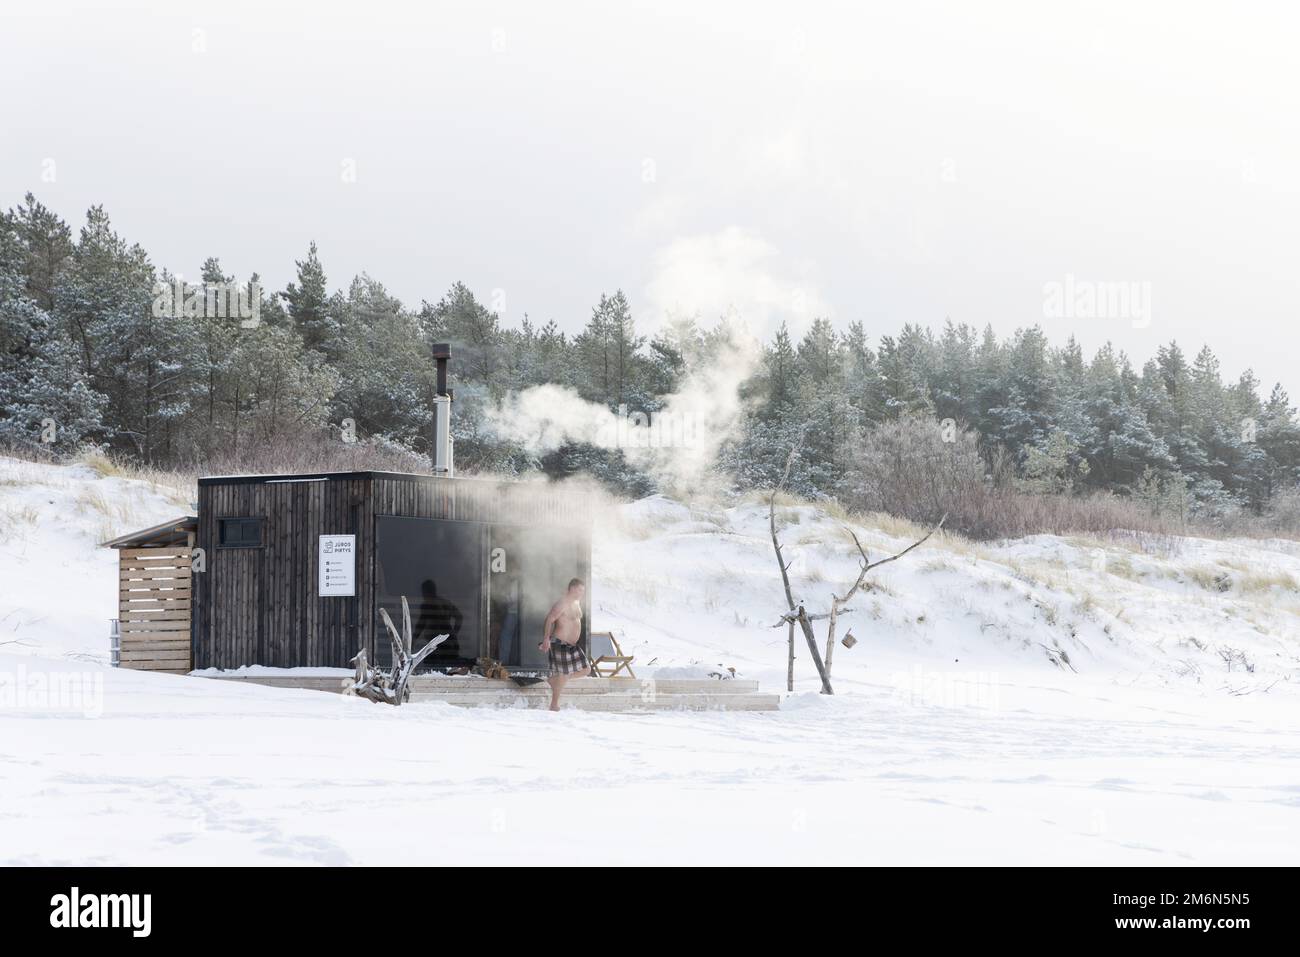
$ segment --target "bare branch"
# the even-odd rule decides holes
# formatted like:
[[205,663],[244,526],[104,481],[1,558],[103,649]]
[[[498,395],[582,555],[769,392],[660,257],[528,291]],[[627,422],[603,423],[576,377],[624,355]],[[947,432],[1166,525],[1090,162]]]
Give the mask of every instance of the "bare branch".
[[797,444],[790,450],[781,480],[772,491],[769,501],[769,516],[770,532],[779,566],[788,607],[792,613],[796,607],[791,588],[788,574],[788,570],[792,563],[785,562],[782,553],[782,549],[777,534],[775,518],[775,501],[778,494],[784,487],[787,481],[795,458],[800,448]]
[[868,565],[869,561],[867,552],[860,542],[856,534],[851,527],[845,525],[844,527],[849,533],[857,549],[862,557],[862,561],[863,565]]
[[832,599],[826,643],[825,664],[828,674],[832,668],[838,615],[847,610],[846,606],[859,590],[871,570],[901,557],[928,540],[945,523],[947,516],[946,512],[937,525],[924,536],[897,554],[873,563],[869,561],[868,554],[853,530],[848,525],[843,526],[848,532],[862,558],[859,574],[848,592],[841,596],[832,595]]
[[894,561],[902,557],[928,540],[933,534],[941,529],[946,521],[948,516],[946,512],[936,526],[935,526],[921,538],[900,552],[887,558],[878,561],[867,566],[866,571],[869,571],[884,564]]
[[[796,622],[800,619],[798,613],[791,613],[780,616],[779,621],[770,627],[778,628],[789,623]],[[825,620],[831,616],[827,613],[817,613],[815,614],[805,614],[805,618],[811,622]],[[852,609],[842,609],[842,611],[852,611]]]

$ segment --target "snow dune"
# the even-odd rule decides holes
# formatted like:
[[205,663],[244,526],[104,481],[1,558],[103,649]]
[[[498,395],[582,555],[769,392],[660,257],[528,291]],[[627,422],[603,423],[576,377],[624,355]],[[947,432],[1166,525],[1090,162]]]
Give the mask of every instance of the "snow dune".
[[[799,648],[797,689],[778,712],[620,715],[411,705],[396,710],[338,696],[107,669],[107,619],[113,616],[113,556],[94,542],[187,511],[175,493],[89,470],[0,461],[0,863],[192,863],[357,864],[406,863],[880,863],[1295,864],[1300,803],[1300,736],[1296,692],[1300,551],[1290,542],[1078,541],[1045,536],[985,547],[943,538],[884,568],[844,621],[860,643],[835,651],[835,698],[820,696],[806,650]],[[763,505],[697,509],[655,497],[623,507],[600,530],[593,574],[593,624],[620,632],[642,675],[732,669],[774,691],[784,689],[786,645]],[[816,608],[853,576],[854,548],[835,520],[812,506],[780,510],[799,595]],[[859,531],[874,558],[903,545],[909,531],[886,521]],[[571,816],[619,825],[582,841],[559,835]],[[391,852],[374,847],[377,823],[422,835]]]
[[[834,672],[845,691],[890,676],[907,683],[917,668],[955,676],[1026,671],[1046,678],[1076,674],[1119,683],[1178,688],[1194,694],[1284,692],[1300,673],[1300,542],[1145,539],[1120,533],[1105,541],[1042,536],[984,546],[941,535],[897,562],[880,567],[841,620],[840,635],[851,629],[860,644],[834,650]],[[597,541],[593,620],[623,632],[641,660],[735,664],[772,687],[784,687],[786,630],[774,628],[783,600],[770,541],[766,505],[693,509],[660,497],[620,507],[616,521]],[[811,610],[827,610],[832,593],[844,593],[857,574],[858,553],[842,523],[813,506],[779,508],[780,532],[797,597]],[[881,527],[854,527],[873,561],[899,551],[925,532],[885,518]],[[811,662],[800,646],[797,688],[817,688]]]

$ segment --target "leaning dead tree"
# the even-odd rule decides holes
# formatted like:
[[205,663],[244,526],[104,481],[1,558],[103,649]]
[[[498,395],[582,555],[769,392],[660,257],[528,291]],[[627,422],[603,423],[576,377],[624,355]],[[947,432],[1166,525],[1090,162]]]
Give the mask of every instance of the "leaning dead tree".
[[[790,626],[797,623],[804,635],[822,683],[822,693],[834,694],[829,676],[821,657],[811,623],[813,619],[806,611],[802,604],[797,604],[794,598],[789,577],[789,564],[784,559],[776,528],[775,505],[777,495],[784,489],[799,448],[797,443],[788,456],[782,478],[772,492],[769,502],[769,520],[771,537],[783,584],[788,610],[778,625],[784,623]],[[793,671],[793,650],[791,646],[790,672]],[[793,641],[793,632],[791,628],[789,640]]]
[[[827,613],[809,613],[803,603],[795,600],[789,577],[790,563],[784,559],[776,525],[775,505],[777,496],[784,489],[799,448],[797,444],[790,452],[781,481],[773,490],[769,500],[769,520],[771,539],[781,575],[788,610],[773,627],[787,626],[789,643],[788,688],[793,691],[793,663],[794,647],[793,628],[797,624],[803,633],[822,684],[822,694],[834,694],[830,679],[836,630],[839,614],[851,610],[847,606],[864,584],[869,573],[880,566],[895,561],[921,545],[942,527],[947,517],[946,513],[934,528],[900,552],[874,562],[869,561],[867,552],[852,529],[844,526],[852,538],[861,558],[858,576],[850,588],[841,597],[832,593],[831,610]],[[825,660],[819,652],[812,622],[823,619],[828,620]]]
[[393,668],[388,672],[372,667],[368,662],[364,647],[351,661],[357,669],[352,692],[371,701],[399,705],[406,699],[408,681],[425,658],[450,637],[445,635],[435,637],[416,653],[411,653],[413,637],[409,607],[406,597],[402,595],[402,632],[398,632],[386,610],[380,608],[380,616],[389,633],[393,648]]

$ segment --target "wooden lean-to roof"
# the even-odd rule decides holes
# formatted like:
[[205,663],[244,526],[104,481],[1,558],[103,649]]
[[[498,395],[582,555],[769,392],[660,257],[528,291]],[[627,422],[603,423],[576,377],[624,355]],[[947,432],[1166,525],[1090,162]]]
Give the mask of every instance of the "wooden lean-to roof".
[[198,526],[197,516],[182,516],[170,521],[145,529],[127,534],[102,543],[101,546],[115,549],[143,547],[178,545],[187,543],[189,533],[194,532]]

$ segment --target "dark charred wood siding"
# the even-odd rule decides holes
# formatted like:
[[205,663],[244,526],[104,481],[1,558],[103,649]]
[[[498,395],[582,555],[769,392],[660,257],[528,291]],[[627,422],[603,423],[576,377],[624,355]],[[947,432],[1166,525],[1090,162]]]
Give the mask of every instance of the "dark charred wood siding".
[[[200,480],[197,543],[204,551],[206,569],[193,575],[194,668],[232,668],[248,665],[283,667],[344,667],[362,646],[375,661],[376,641],[387,642],[376,608],[374,531],[376,514],[528,526],[562,526],[578,532],[582,542],[579,574],[588,580],[587,605],[591,600],[590,570],[591,514],[584,496],[526,484],[396,475],[391,473],[342,473],[291,479],[271,477],[210,478]],[[352,597],[317,597],[318,537],[323,534],[357,535],[356,595]],[[254,548],[222,548],[217,544],[220,518],[262,518],[262,544]],[[488,592],[485,569],[483,602]]]
[[[365,554],[370,526],[367,507],[369,479],[351,479],[292,482],[206,482],[200,484],[198,545],[205,551],[206,571],[196,574],[195,668],[232,668],[250,664],[284,667],[307,666],[345,666],[362,642],[360,573],[357,597],[317,597],[317,541],[320,534],[356,534],[358,555]],[[219,520],[230,517],[254,517],[263,519],[262,545],[252,548],[224,548],[217,545]]]

